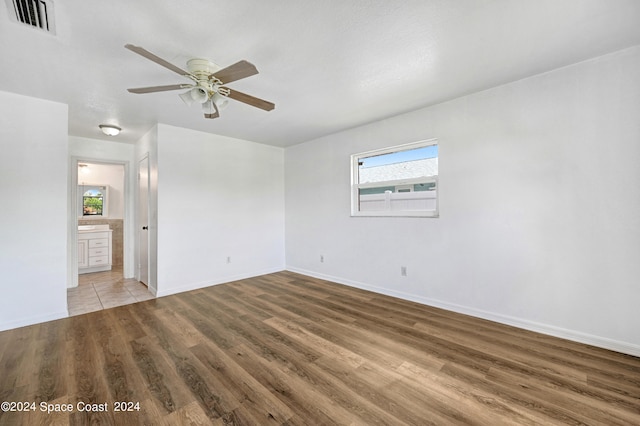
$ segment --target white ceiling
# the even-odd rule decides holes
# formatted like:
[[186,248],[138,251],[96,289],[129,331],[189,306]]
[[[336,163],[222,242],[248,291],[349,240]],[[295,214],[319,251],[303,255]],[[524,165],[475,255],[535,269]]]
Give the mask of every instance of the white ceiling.
[[[640,1],[634,0],[165,0],[54,0],[55,36],[10,21],[8,8],[0,4],[0,90],[61,102],[69,105],[69,134],[103,140],[97,124],[112,123],[124,128],[122,134],[109,140],[135,142],[158,122],[279,146],[287,146],[533,75],[640,43]],[[231,88],[274,102],[277,108],[269,113],[232,100],[219,119],[205,120],[197,107],[188,108],[178,97],[179,91],[139,95],[127,93],[126,88],[190,82],[184,78],[122,47],[127,43],[141,46],[182,68],[191,57],[207,58],[224,67],[244,58],[256,65],[261,74],[229,84]]]

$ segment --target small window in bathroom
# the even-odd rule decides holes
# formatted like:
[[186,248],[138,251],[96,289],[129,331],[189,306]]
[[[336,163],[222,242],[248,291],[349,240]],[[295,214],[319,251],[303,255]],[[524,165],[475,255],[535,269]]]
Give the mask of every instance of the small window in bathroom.
[[104,198],[102,192],[98,190],[94,189],[90,189],[83,194],[83,216],[102,216],[103,212],[103,204]]
[[80,199],[81,217],[89,218],[94,217],[107,217],[107,203],[108,187],[105,185],[79,185],[79,189],[78,194]]

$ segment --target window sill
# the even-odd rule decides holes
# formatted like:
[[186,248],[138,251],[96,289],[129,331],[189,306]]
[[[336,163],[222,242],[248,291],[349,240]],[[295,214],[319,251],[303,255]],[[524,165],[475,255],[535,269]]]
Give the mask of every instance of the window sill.
[[352,212],[350,217],[406,217],[429,218],[438,218],[440,214],[436,211],[391,211],[393,212],[385,211],[368,211],[366,212]]

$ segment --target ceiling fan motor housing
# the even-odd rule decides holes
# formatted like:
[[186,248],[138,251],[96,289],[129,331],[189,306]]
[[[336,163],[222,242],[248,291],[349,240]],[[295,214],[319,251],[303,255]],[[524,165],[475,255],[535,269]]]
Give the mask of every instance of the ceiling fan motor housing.
[[214,63],[208,60],[204,59],[195,58],[187,61],[187,68],[189,72],[199,78],[201,77],[206,80],[208,76],[220,70],[222,68]]
[[207,101],[218,91],[216,86],[218,86],[220,82],[216,80],[211,80],[212,73],[213,74],[221,69],[221,67],[214,63],[205,59],[195,58],[187,61],[187,69],[196,79],[197,86],[190,90],[190,95],[194,102],[203,103]]

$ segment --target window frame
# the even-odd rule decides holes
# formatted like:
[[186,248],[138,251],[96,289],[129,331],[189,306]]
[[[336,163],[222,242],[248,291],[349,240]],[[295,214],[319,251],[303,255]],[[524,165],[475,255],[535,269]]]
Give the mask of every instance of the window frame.
[[[84,220],[89,220],[108,219],[108,206],[109,190],[109,186],[104,184],[83,184],[78,184],[78,201],[79,205],[78,210],[79,213],[78,218]],[[102,194],[102,214],[98,215],[84,215],[84,194],[91,190],[99,190]]]
[[[400,179],[366,183],[359,183],[359,163],[361,159],[369,157],[383,155],[431,146],[438,145],[438,139],[434,138],[363,152],[351,155],[351,217],[418,217],[435,218],[439,217],[439,190],[438,175],[415,178]],[[435,183],[435,210],[404,210],[360,211],[359,206],[360,202],[359,197],[359,190],[368,188],[384,186],[392,186],[396,187],[406,185],[413,185],[423,183]],[[408,193],[406,192],[401,192],[393,191],[396,193]]]

